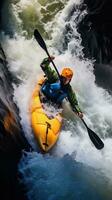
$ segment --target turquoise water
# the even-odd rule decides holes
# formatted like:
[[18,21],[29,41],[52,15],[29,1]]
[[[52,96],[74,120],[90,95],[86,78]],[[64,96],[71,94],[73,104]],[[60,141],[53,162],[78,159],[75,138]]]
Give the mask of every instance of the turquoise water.
[[[20,164],[20,172],[23,176],[24,178],[23,179],[26,186],[27,192],[29,199],[37,200],[55,200],[59,199],[64,200],[64,199],[77,200],[98,200],[111,199],[111,188],[108,188],[108,184],[107,183],[108,181],[101,172],[90,167],[85,166],[81,163],[75,161],[68,155],[63,156],[63,158],[60,158],[48,155],[44,156],[40,154],[34,153],[28,153],[27,155],[23,156],[22,162]],[[107,191],[109,192],[107,196]]]

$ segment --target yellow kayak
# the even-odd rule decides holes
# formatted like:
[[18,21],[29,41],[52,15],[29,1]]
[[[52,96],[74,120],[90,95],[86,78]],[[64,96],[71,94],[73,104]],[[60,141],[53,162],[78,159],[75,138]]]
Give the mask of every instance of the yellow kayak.
[[32,95],[30,111],[31,111],[31,123],[34,134],[37,141],[42,151],[47,152],[54,146],[59,136],[62,123],[62,118],[60,113],[58,113],[55,117],[51,118],[46,114],[42,103],[40,99],[40,91],[41,87],[45,80],[45,78],[43,78],[39,80],[34,90]]

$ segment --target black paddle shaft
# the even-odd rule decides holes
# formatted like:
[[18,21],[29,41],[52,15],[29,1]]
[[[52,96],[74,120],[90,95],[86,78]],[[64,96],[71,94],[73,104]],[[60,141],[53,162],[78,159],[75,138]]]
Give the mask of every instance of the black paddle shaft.
[[60,75],[53,61],[50,56],[45,43],[42,37],[37,29],[34,30],[34,35],[36,40],[40,46],[44,49],[48,56],[56,71],[59,77],[60,80]]

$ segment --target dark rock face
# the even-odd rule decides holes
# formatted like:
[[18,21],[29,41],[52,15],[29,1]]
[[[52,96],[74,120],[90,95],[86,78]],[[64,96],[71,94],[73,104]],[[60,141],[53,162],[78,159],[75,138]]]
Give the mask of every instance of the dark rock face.
[[17,180],[18,177],[17,172],[17,165],[21,157],[22,151],[23,149],[28,151],[31,149],[29,144],[24,136],[22,129],[19,122],[20,121],[18,109],[17,108],[13,101],[13,96],[12,79],[10,73],[8,69],[6,58],[3,50],[1,46],[0,47],[0,199],[3,200],[8,200],[12,199],[13,200],[17,200],[21,199],[25,200],[24,194],[22,191],[22,186],[20,186]]
[[112,64],[95,64],[94,72],[96,76],[96,78],[97,84],[101,86],[107,90],[108,90],[109,93],[112,94]]
[[[0,150],[9,153],[16,153],[16,150],[19,151],[23,148],[26,148],[28,144],[26,141],[26,140],[22,131],[22,129],[19,122],[20,121],[18,108],[17,107],[13,101],[13,95],[12,78],[10,72],[8,71],[8,67],[6,58],[3,50],[1,46],[0,47],[0,122],[1,126],[0,139]],[[7,142],[7,144],[5,148],[3,147],[2,149],[2,143],[6,144],[5,143]],[[5,140],[5,142],[2,141]],[[14,148],[16,149],[13,149]]]
[[97,63],[109,63],[112,59],[112,17],[111,13],[112,7],[112,1],[110,0],[94,0],[88,1],[90,0],[84,0],[84,4],[85,2],[87,5],[88,14],[80,24],[79,31],[80,31],[82,36],[83,42],[82,42],[85,48],[84,51],[86,56],[87,56],[95,58]]
[[0,0],[0,30],[2,27],[2,8],[5,2],[5,0]]
[[[11,75],[8,69],[8,63],[4,52],[0,44],[0,199],[3,200],[11,200],[9,199],[16,200],[25,200],[27,199],[25,195],[24,194],[24,186],[19,184],[18,177],[17,166],[22,154],[22,150],[26,150],[27,151],[31,150],[31,148],[27,141],[25,137],[22,129],[20,123],[19,111],[13,100],[13,89],[12,84],[15,80],[16,84],[19,81],[16,78]],[[0,0],[0,29],[3,29],[3,18],[2,7],[6,1],[2,0],[1,2]]]
[[[82,39],[82,45],[84,46],[84,50],[85,57],[96,59],[94,67],[95,69],[96,83],[109,91],[112,91],[112,85],[110,80],[112,80],[112,1],[110,0],[83,0],[87,7],[88,13],[88,14],[79,25],[79,32],[81,33]],[[83,3],[83,5],[81,9],[85,8]]]

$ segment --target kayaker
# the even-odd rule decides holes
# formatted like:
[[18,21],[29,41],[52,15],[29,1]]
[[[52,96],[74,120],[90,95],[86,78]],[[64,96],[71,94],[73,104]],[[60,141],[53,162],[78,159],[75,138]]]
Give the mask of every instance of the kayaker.
[[[70,104],[73,111],[81,118],[83,118],[83,114],[78,104],[78,103],[75,92],[73,90],[70,84],[73,75],[73,71],[69,68],[65,68],[63,69],[59,79],[57,72],[50,67],[50,63],[51,61],[49,57],[47,58],[46,58],[42,61],[41,65],[40,65],[45,74],[47,78],[41,89],[42,93],[49,99],[54,102],[61,105],[62,101],[66,98],[67,98]],[[51,59],[53,60],[56,58],[53,56],[51,56]]]

